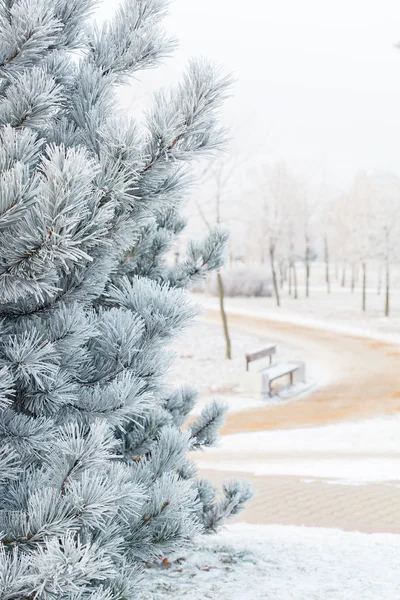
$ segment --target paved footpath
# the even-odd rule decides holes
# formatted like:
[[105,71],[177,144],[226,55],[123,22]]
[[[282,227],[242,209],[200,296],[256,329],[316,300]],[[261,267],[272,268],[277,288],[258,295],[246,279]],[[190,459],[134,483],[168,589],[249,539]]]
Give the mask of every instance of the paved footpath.
[[[250,332],[255,332],[268,341],[287,342],[304,350],[310,356],[317,356],[328,362],[334,370],[334,382],[299,401],[236,413],[229,416],[222,433],[229,434],[265,430],[276,430],[323,425],[341,421],[362,419],[400,413],[400,347],[367,339],[348,336],[300,326],[239,316],[230,317],[231,326]],[[238,471],[223,472],[213,469],[212,459],[209,465],[204,461],[205,453],[202,463],[201,475],[208,477],[217,484],[241,475],[253,484],[257,494],[247,510],[239,515],[237,520],[252,523],[300,525],[337,528],[356,531],[400,533],[400,481],[345,485],[336,480],[303,476],[258,476]],[[206,317],[211,322],[217,322],[218,314],[209,312]],[[250,457],[252,464],[257,463],[257,453]],[[317,447],[312,457],[318,458]],[[287,454],[286,459],[294,458]]]
[[240,476],[249,481],[253,486],[256,492],[254,499],[250,502],[247,510],[235,517],[236,521],[251,523],[297,525],[337,528],[350,531],[358,531],[370,533],[400,533],[400,482],[389,482],[359,485],[347,485],[328,483],[325,479],[290,476],[256,476],[248,473],[215,471],[201,469],[201,476],[206,477],[219,486],[224,481]]

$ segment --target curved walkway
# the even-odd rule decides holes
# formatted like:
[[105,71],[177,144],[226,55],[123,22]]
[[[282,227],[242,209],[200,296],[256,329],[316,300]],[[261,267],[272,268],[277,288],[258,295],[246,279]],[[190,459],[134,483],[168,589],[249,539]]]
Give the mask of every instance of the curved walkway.
[[[239,328],[263,338],[267,341],[285,342],[300,349],[306,354],[328,364],[333,375],[330,383],[303,399],[280,405],[266,405],[265,409],[243,411],[229,416],[221,434],[227,434],[250,431],[322,425],[339,421],[400,413],[400,346],[360,337],[349,336],[338,333],[257,318],[231,315],[229,320],[232,327]],[[210,311],[205,315],[208,322],[219,322],[219,313]]]
[[[331,382],[307,397],[288,403],[234,413],[230,415],[222,431],[223,435],[275,429],[304,428],[348,420],[357,420],[400,413],[400,347],[388,343],[290,324],[234,315],[230,317],[231,327],[243,329],[269,341],[283,342],[304,350],[305,355],[317,357],[320,361],[329,363],[333,376]],[[215,457],[212,453],[208,462],[206,452],[201,459],[201,475],[209,478],[217,484],[236,476],[243,476],[253,484],[257,493],[247,510],[235,519],[252,523],[287,524],[337,528],[370,532],[387,532],[400,533],[400,481],[389,481],[359,485],[337,485],[329,478],[284,475],[255,475],[250,472],[231,471],[227,472],[216,469]],[[259,454],[245,451],[244,462],[256,464]],[[208,312],[206,316],[208,322],[218,322],[218,313]],[[296,460],[296,456],[288,454],[281,458]],[[400,476],[400,454],[389,458],[399,459],[399,480]],[[268,451],[264,448],[262,454],[268,461]],[[319,458],[317,446],[312,459]],[[271,461],[277,458],[273,450],[270,454]],[[230,459],[219,454],[218,459]]]

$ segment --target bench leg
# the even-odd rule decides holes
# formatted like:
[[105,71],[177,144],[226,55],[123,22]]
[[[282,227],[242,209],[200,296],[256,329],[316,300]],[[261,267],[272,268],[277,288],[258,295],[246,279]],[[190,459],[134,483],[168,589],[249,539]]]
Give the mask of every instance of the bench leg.
[[291,372],[290,375],[290,385],[293,386],[293,372]]

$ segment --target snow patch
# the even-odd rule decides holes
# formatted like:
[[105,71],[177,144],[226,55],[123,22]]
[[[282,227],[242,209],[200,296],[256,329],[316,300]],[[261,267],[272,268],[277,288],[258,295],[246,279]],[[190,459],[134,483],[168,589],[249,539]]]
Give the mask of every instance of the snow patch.
[[290,475],[311,478],[319,478],[339,480],[334,483],[389,481],[396,481],[400,479],[400,446],[399,441],[400,417],[392,417],[356,422],[348,422],[320,427],[235,434],[222,437],[218,447],[210,449],[197,460],[199,468],[252,473],[259,476],[274,475]]
[[[385,317],[363,319],[359,317],[355,318],[353,314],[345,314],[337,310],[333,319],[330,313],[324,314],[324,307],[320,303],[322,298],[318,297],[319,303],[315,308],[314,314],[319,314],[320,318],[311,317],[297,312],[281,308],[278,313],[276,308],[268,308],[260,303],[258,299],[238,298],[226,300],[226,308],[228,315],[234,315],[269,321],[282,322],[314,329],[318,329],[355,337],[371,339],[396,345],[400,345],[400,332],[393,331],[395,324],[399,328],[398,323]],[[202,295],[200,304],[204,310],[219,311],[216,299]],[[252,306],[251,310],[247,306]],[[392,331],[388,331],[389,326]]]
[[146,570],[144,581],[145,590],[137,600],[161,600],[165,598],[184,598],[188,600],[377,600],[397,600],[400,596],[400,574],[399,567],[400,535],[390,534],[366,534],[327,529],[285,526],[235,524],[219,534],[201,538],[191,552],[180,557],[168,567],[154,566]]

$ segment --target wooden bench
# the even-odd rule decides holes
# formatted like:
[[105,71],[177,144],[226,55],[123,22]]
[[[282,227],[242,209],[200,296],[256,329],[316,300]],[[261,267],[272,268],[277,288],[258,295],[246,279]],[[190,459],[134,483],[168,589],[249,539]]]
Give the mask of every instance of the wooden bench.
[[249,365],[250,363],[263,358],[268,357],[272,365],[272,358],[276,351],[276,344],[271,344],[256,351],[246,354],[246,371],[249,371]]
[[271,397],[272,395],[272,391],[271,386],[272,382],[280,378],[288,375],[290,379],[290,385],[294,385],[293,384],[294,373],[299,370],[303,371],[303,379],[304,377],[304,365],[296,363],[285,363],[271,366],[261,371],[262,379],[262,394]]

